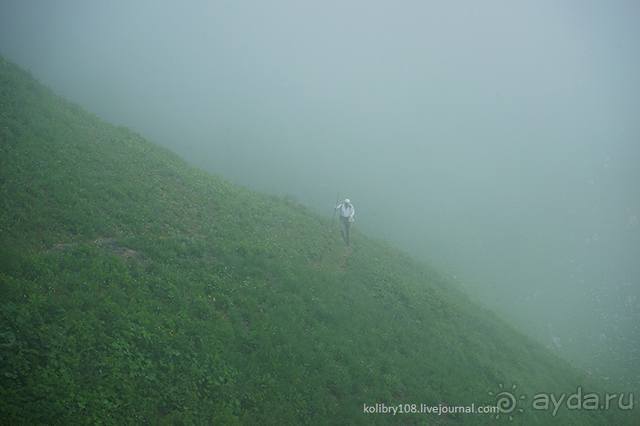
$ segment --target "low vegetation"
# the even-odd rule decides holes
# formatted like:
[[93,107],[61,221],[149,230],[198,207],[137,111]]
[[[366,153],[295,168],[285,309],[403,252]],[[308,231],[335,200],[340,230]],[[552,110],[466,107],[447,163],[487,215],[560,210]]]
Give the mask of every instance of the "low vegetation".
[[[0,400],[2,424],[360,424],[383,423],[424,424],[495,424],[495,415],[405,415],[400,418],[363,413],[363,404],[387,403],[468,404],[496,404],[491,392],[516,383],[520,392],[571,392],[588,382],[570,366],[473,303],[436,272],[381,242],[356,233],[352,250],[344,247],[332,223],[292,201],[252,192],[189,166],[176,156],[124,128],[113,127],[55,95],[6,60],[0,59]],[[594,425],[624,423],[626,413],[561,410],[554,419],[549,412],[528,409],[512,412],[516,424]]]

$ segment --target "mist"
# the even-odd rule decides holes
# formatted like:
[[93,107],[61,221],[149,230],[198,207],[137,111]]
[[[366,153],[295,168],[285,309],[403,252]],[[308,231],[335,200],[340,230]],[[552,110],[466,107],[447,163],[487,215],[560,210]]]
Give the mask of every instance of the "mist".
[[447,275],[475,299],[594,376],[635,388],[640,384],[640,210],[640,95],[640,4],[632,1],[340,2],[291,2],[197,2],[3,1],[0,5],[0,54],[30,71],[37,79],[106,120],[126,126],[176,152],[195,165],[257,190],[292,197],[323,215],[331,215],[337,197],[350,197],[357,209],[357,230],[389,241]]

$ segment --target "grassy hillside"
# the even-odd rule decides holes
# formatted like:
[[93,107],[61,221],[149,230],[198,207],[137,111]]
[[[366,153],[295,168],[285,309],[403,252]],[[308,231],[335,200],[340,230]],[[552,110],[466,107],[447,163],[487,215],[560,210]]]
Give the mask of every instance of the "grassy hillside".
[[[15,66],[0,57],[0,423],[13,424],[302,424],[360,424],[383,423],[422,424],[492,424],[510,419],[483,415],[404,415],[400,417],[363,414],[363,403],[496,404],[489,392],[516,383],[520,393],[575,391],[577,385],[591,386],[568,365],[471,302],[431,270],[382,243],[356,233],[352,250],[345,249],[331,223],[293,202],[252,192],[193,168],[174,155],[126,129],[112,126],[57,97]],[[514,411],[514,424],[597,425],[630,421],[630,414],[563,410],[554,417],[547,411]]]

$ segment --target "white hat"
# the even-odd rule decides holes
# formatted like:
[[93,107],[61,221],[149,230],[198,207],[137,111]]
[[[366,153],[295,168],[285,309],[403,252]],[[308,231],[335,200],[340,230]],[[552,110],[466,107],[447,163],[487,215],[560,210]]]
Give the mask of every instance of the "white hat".
[[349,204],[351,203],[350,200],[351,199],[346,198],[344,201],[345,204]]

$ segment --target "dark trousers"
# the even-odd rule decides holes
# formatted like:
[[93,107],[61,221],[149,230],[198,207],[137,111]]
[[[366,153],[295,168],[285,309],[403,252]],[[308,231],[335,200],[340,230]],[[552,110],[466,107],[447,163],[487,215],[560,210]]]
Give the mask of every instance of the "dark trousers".
[[341,222],[341,226],[342,224],[341,231],[342,237],[348,247],[350,244],[350,229],[352,222],[350,222],[348,217],[344,217],[340,216]]

